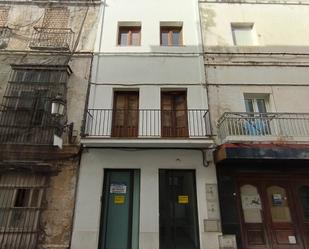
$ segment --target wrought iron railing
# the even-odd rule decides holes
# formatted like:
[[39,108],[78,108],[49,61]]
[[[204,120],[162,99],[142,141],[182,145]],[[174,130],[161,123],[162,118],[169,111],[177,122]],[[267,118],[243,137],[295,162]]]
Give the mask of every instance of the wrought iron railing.
[[309,137],[309,113],[257,113],[235,112],[227,112],[229,113],[224,113],[218,122],[218,133],[219,137],[223,140],[229,136],[242,136],[269,137],[271,136],[287,138],[292,137]]
[[34,27],[34,32],[32,38],[30,42],[29,47],[33,49],[41,49],[62,50],[66,50],[68,51],[72,49],[73,44],[74,32],[69,28],[52,28]]
[[4,110],[0,110],[0,144],[29,144],[52,145],[54,135],[60,136],[62,131],[60,123],[58,123],[52,115],[46,112],[33,112],[33,110],[22,110],[6,109]]
[[159,138],[166,137],[170,138],[191,137],[208,137],[211,133],[208,110],[202,109],[178,110],[143,109],[135,110],[127,110],[123,109],[119,110],[107,109],[88,109],[86,117],[86,122],[82,137],[103,137],[107,138],[114,137],[139,138]]

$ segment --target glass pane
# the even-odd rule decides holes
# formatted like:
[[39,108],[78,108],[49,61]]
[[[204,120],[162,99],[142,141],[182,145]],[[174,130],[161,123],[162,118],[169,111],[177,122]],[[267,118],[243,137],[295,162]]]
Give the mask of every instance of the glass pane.
[[253,104],[253,100],[251,99],[245,99],[245,104],[246,112],[254,112]]
[[139,46],[140,44],[140,31],[132,31],[132,45],[135,46]]
[[128,45],[128,33],[123,31],[120,31],[119,38],[119,45],[124,46]]
[[178,31],[173,31],[172,34],[172,40],[173,44],[172,45],[176,46],[180,45],[180,32]]
[[161,31],[161,45],[166,46],[170,45],[168,43],[168,31]]
[[302,207],[303,211],[304,218],[305,220],[309,220],[309,186],[303,186],[299,188],[298,192]]
[[288,201],[285,189],[281,187],[277,186],[272,186],[267,188],[267,194],[269,202],[272,220],[274,223],[279,222],[286,222],[290,223],[292,221],[291,218],[290,211],[288,203]]
[[160,230],[160,249],[167,249],[174,248],[181,249],[192,249],[199,248],[198,226],[196,203],[195,180],[195,176],[193,171],[169,170],[159,170],[159,206],[160,218],[159,222]]
[[31,190],[29,189],[21,189],[21,188],[16,190],[16,195],[15,200],[14,207],[28,207],[29,203],[30,195]]
[[260,196],[256,187],[252,185],[244,185],[240,188],[241,194],[242,207],[244,218],[244,222],[247,223],[262,223],[262,218],[261,214],[262,206]]
[[256,99],[258,109],[257,111],[261,113],[265,113],[267,112],[266,109],[265,100],[263,99]]

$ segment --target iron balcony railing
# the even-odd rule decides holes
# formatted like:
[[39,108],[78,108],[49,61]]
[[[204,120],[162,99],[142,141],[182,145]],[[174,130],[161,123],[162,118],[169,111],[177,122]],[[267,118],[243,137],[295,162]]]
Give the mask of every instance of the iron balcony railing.
[[222,141],[229,136],[240,136],[263,137],[271,137],[291,138],[289,137],[300,138],[309,137],[309,113],[257,113],[235,112],[227,112],[229,113],[224,113],[218,122],[218,134]]
[[38,111],[34,113],[33,110],[20,110],[9,109],[5,110],[0,110],[0,144],[22,144],[45,145],[52,145],[54,136],[55,135],[61,136],[62,129],[59,123],[54,118],[51,114],[44,112]]
[[207,137],[211,135],[211,131],[208,110],[202,109],[176,110],[144,109],[133,110],[119,109],[115,110],[111,109],[88,109],[86,116],[86,123],[82,137],[96,137],[109,138],[113,137],[132,138],[190,138]]
[[33,49],[43,49],[60,50],[64,50],[68,51],[72,49],[73,44],[74,32],[69,28],[52,28],[34,27],[34,32],[32,38],[30,42],[29,47]]

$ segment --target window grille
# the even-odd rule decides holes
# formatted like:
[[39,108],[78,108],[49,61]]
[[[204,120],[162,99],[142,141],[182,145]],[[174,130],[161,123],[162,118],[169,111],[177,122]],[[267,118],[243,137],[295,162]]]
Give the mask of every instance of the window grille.
[[32,249],[36,248],[39,229],[39,220],[42,207],[42,201],[46,186],[46,176],[35,174],[9,173],[2,173],[0,176],[0,249]]
[[66,96],[66,83],[68,79],[68,73],[65,69],[59,70],[33,69],[14,69],[12,73],[11,78],[6,89],[2,104],[2,110],[0,110],[0,142],[13,143],[52,144],[53,134],[61,135],[59,132],[61,124],[64,120],[56,119],[51,114],[51,105],[52,99],[59,95]]

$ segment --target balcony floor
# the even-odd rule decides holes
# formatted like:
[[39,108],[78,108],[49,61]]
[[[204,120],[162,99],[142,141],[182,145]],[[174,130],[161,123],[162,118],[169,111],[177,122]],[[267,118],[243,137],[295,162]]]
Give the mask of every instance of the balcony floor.
[[81,139],[81,142],[84,147],[101,147],[118,148],[116,147],[123,148],[202,148],[208,148],[214,144],[214,140],[210,138],[176,138],[171,139],[167,138],[100,138],[89,137]]
[[233,136],[232,135],[225,137],[221,142],[221,144],[230,143],[280,143],[297,143],[303,143],[308,144],[309,142],[309,137],[307,136],[299,137],[301,136],[271,136],[273,135],[265,136],[251,136],[241,135]]

